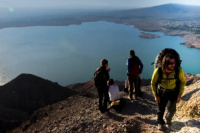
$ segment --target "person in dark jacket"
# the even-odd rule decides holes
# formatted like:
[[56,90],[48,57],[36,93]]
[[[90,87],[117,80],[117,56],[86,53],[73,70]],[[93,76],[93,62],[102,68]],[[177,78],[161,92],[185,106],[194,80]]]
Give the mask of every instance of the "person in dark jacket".
[[104,76],[102,77],[104,77],[98,86],[96,86],[97,90],[98,90],[99,102],[99,110],[102,112],[100,113],[105,113],[103,112],[108,111],[107,106],[107,102],[109,102],[108,88],[107,83],[107,82],[110,78],[109,74],[110,68],[108,68],[108,61],[106,59],[102,59],[100,62],[101,66],[97,68],[97,71],[101,71]]
[[137,98],[137,96],[141,93],[140,86],[140,74],[141,74],[143,69],[143,65],[141,61],[135,54],[134,50],[130,50],[130,58],[128,58],[126,62],[127,68],[127,78],[129,83],[129,87],[130,99],[133,100],[133,82],[135,87],[135,93],[134,91],[135,97],[136,100]]

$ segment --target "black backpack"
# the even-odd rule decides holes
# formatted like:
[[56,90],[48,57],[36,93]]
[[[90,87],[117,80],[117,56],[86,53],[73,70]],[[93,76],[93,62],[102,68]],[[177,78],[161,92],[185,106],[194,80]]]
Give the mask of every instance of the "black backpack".
[[100,69],[101,70],[97,70],[94,74],[94,83],[96,87],[99,86],[101,86],[105,80],[105,76],[104,72]]
[[173,49],[169,48],[164,48],[166,49],[161,50],[158,54],[155,59],[155,62],[151,63],[154,64],[154,69],[155,69],[162,66],[162,61],[163,57],[167,54],[170,54],[174,56],[175,58],[177,68],[178,67],[182,66],[181,65],[182,60],[180,60],[180,57],[178,53]]

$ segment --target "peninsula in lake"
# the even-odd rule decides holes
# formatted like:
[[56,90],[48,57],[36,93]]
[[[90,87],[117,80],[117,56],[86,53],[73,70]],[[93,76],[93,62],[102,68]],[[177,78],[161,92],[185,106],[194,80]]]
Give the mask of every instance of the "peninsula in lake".
[[150,39],[159,38],[160,36],[153,34],[149,33],[141,32],[141,35],[138,35],[142,38]]
[[[162,32],[168,35],[175,36],[180,36],[186,40],[180,44],[184,44],[188,47],[192,48],[191,47],[200,49],[200,6],[185,5],[179,4],[165,4],[165,5],[143,8],[124,10],[95,10],[97,11],[91,10],[69,11],[66,9],[62,9],[47,11],[42,10],[37,13],[19,11],[18,13],[11,13],[4,16],[0,16],[1,21],[0,22],[0,28],[13,27],[38,26],[65,26],[73,24],[80,24],[84,22],[104,21],[124,24],[131,25],[141,30],[146,31],[150,31],[152,32],[157,31]],[[141,37],[150,38],[155,38],[151,35],[145,33],[141,35]]]

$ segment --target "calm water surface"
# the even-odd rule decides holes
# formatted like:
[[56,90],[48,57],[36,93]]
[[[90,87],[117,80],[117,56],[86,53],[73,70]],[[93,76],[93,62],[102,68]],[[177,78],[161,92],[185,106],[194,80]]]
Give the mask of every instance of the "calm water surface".
[[129,25],[118,24],[100,21],[101,22],[88,22],[80,25],[60,26],[42,26],[28,27],[10,28],[0,29],[0,84],[3,85],[22,73],[30,73],[52,81],[64,86],[73,83],[85,82],[91,79],[95,70],[100,65],[99,61],[103,58],[107,58],[109,62],[109,67],[111,68],[110,77],[122,81],[126,80],[126,67],[125,62],[129,55],[129,50],[134,49],[137,56],[140,58],[144,65],[144,69],[141,76],[145,78],[151,78],[153,67],[151,64],[159,51],[165,48],[172,48],[178,51],[182,60],[182,67],[184,71],[193,74],[200,73],[200,49],[188,48],[184,45],[179,44],[184,41],[182,38],[175,36],[167,36],[160,32],[155,32],[152,34],[160,35],[160,38],[152,39],[145,39],[139,37],[141,31]]

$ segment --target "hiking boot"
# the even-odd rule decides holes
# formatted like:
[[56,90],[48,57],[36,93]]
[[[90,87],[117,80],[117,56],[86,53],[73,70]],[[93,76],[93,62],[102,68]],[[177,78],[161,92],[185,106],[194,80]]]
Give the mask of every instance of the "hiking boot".
[[166,127],[170,129],[171,129],[172,124],[170,123],[168,124],[167,122]]
[[107,108],[103,111],[108,112],[110,110]]
[[159,130],[163,130],[164,129],[164,125],[160,124],[158,124],[157,129]]
[[128,88],[124,88],[124,93],[125,91],[128,95],[129,93]]
[[99,109],[102,114],[105,113],[105,109],[103,108],[101,108]]
[[129,98],[132,102],[133,98],[133,97],[129,97]]
[[135,95],[135,100],[139,99],[138,98],[138,95]]
[[143,95],[143,92],[139,92],[138,95],[139,97]]

